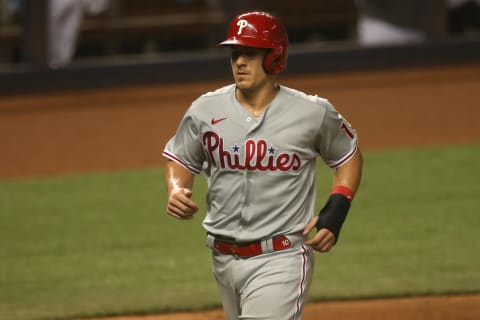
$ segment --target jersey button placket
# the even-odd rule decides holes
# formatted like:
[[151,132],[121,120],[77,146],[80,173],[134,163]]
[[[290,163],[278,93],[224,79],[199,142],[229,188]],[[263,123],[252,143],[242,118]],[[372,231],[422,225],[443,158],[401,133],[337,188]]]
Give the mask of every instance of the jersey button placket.
[[241,208],[240,214],[241,216],[239,220],[239,228],[241,231],[246,223],[246,214],[248,211],[249,203],[249,199],[248,192],[249,188],[248,177],[249,175],[247,170],[244,170],[242,174],[243,176],[243,187],[244,185],[243,192],[243,202],[241,206],[242,210]]
[[253,175],[251,171],[246,171],[245,178],[246,191],[245,200],[245,205],[243,215],[245,219],[245,220],[250,222],[252,219],[252,213],[254,197],[253,184]]

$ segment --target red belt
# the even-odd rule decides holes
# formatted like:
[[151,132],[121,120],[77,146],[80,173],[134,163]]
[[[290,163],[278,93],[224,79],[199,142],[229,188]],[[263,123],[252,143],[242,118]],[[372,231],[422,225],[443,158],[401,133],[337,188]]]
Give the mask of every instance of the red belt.
[[[256,256],[264,253],[262,246],[262,241],[253,242],[249,243],[236,243],[228,241],[222,241],[222,239],[215,238],[214,243],[214,247],[219,253],[233,255],[243,258],[246,258]],[[282,235],[283,236],[278,236],[266,241],[270,241],[273,245],[273,251],[278,251],[286,249],[291,247],[291,241],[287,237]]]

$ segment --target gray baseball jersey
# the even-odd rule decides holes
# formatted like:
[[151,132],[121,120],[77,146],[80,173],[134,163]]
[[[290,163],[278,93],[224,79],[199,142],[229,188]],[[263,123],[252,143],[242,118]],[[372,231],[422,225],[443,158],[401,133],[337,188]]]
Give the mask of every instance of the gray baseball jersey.
[[197,174],[203,171],[207,179],[208,188],[207,199],[207,213],[203,223],[204,229],[213,234],[234,238],[239,242],[259,240],[282,234],[294,234],[302,231],[314,214],[316,193],[315,181],[316,159],[320,157],[331,168],[339,167],[355,154],[357,147],[357,135],[350,125],[326,99],[311,95],[283,86],[261,117],[257,118],[240,105],[235,96],[235,85],[230,85],[200,96],[188,109],[175,134],[166,145],[163,155]]

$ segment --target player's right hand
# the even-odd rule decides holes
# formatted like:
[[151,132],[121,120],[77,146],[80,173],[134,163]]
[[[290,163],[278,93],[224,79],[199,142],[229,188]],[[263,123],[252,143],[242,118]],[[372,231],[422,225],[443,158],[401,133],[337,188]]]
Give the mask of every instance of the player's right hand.
[[175,218],[180,219],[192,219],[194,214],[198,211],[198,206],[195,202],[191,200],[192,192],[190,189],[184,188],[177,188],[170,193],[167,206],[167,214]]

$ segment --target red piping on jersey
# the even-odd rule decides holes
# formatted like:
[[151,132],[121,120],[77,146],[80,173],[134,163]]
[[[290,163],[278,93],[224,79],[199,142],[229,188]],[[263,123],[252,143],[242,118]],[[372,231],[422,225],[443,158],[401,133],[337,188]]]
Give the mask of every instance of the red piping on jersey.
[[184,161],[173,154],[170,153],[164,150],[162,154],[162,155],[171,160],[179,164],[188,170],[195,174],[201,173],[200,172],[200,170],[198,170],[192,166],[184,162]]
[[299,292],[299,296],[297,297],[296,304],[296,310],[294,315],[292,319],[294,320],[296,319],[296,315],[300,312],[300,308],[301,300],[304,300],[305,281],[306,275],[306,269],[307,259],[306,254],[307,250],[303,244],[301,248],[302,250],[302,278],[300,283]]
[[332,168],[337,168],[344,164],[346,162],[351,159],[356,152],[358,148],[358,144],[356,144],[354,149],[337,163],[334,163],[336,164],[329,166]]

